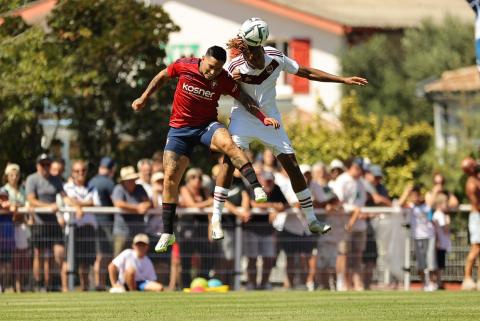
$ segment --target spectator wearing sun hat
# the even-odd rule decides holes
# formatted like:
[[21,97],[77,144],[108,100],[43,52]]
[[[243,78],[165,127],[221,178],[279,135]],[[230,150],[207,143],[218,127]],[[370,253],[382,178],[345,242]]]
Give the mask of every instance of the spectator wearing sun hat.
[[144,216],[152,206],[152,204],[145,190],[142,185],[135,183],[139,176],[132,165],[121,168],[119,183],[115,187],[112,193],[112,199],[114,206],[128,213],[129,214],[115,214],[113,231],[114,239],[114,254],[118,254],[122,250],[127,243],[128,239],[130,239],[136,234],[145,230]]

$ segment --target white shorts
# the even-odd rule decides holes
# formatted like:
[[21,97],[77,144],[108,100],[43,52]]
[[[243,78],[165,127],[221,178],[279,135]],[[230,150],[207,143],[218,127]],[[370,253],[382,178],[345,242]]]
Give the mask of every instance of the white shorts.
[[[232,118],[228,129],[236,145],[243,149],[249,149],[249,146],[252,141],[257,140],[262,143],[266,147],[270,149],[276,157],[280,154],[294,154],[295,152],[282,123],[280,129],[275,129],[271,126],[266,126],[257,119],[249,118],[236,117]],[[279,121],[281,121],[280,115],[272,116]]]
[[469,216],[468,226],[470,235],[470,243],[473,244],[480,244],[480,213],[476,212],[471,212]]

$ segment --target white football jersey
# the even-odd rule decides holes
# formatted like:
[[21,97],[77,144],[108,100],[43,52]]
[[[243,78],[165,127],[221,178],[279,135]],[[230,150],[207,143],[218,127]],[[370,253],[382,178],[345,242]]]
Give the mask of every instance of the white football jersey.
[[[228,64],[227,69],[230,74],[237,68],[242,75],[242,79],[240,83],[242,89],[249,95],[258,102],[263,112],[270,117],[278,115],[278,111],[276,103],[276,84],[281,71],[283,71],[294,74],[298,72],[299,66],[297,62],[287,57],[280,51],[272,47],[268,46],[264,47],[265,53],[265,68],[262,70],[252,68],[244,59],[242,55],[240,55],[234,59]],[[256,118],[247,112],[238,100],[235,99],[231,114],[231,118]]]

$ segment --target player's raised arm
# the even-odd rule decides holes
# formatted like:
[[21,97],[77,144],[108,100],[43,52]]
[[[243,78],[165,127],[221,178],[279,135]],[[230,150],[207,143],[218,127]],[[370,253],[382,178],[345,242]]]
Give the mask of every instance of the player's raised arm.
[[328,82],[333,82],[346,84],[351,85],[358,85],[362,86],[368,84],[368,80],[364,78],[356,76],[350,77],[343,77],[330,74],[321,70],[309,67],[300,66],[296,75],[300,77],[308,79],[313,81]]
[[261,111],[256,101],[247,94],[240,88],[240,92],[238,97],[237,99],[244,107],[249,113],[253,115],[257,118],[266,126],[272,126],[276,129],[280,128],[280,124],[276,119],[268,117]]
[[136,111],[143,109],[148,99],[157,89],[161,87],[167,82],[170,77],[169,72],[168,74],[167,68],[166,68],[161,71],[152,79],[147,88],[143,93],[140,98],[137,98],[132,104],[132,108]]

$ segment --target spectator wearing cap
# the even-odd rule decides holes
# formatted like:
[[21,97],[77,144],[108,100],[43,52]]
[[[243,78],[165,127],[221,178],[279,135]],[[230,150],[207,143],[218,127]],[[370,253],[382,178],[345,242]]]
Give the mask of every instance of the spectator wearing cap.
[[[73,223],[75,239],[74,245],[75,257],[75,267],[78,269],[81,290],[86,292],[89,288],[89,281],[88,274],[95,261],[96,255],[96,241],[95,243],[97,223],[95,215],[83,212],[83,207],[93,206],[93,192],[86,187],[86,182],[87,168],[86,163],[82,160],[75,160],[72,165],[72,180],[68,182],[64,185],[64,189],[70,201],[70,205],[75,208],[75,213],[64,213],[65,221]],[[67,278],[67,263],[64,263],[62,272],[65,279]],[[68,289],[64,289],[66,292]]]
[[[36,288],[41,287],[41,266],[43,266],[43,280],[44,286],[48,291],[50,288],[50,279],[51,275],[50,271],[52,254],[57,267],[56,271],[60,271],[63,264],[65,251],[63,242],[63,232],[60,224],[64,224],[63,220],[58,212],[59,206],[66,198],[61,179],[57,176],[50,176],[51,158],[46,154],[42,154],[37,158],[36,173],[29,175],[26,180],[26,190],[27,200],[30,207],[46,209],[49,213],[36,214],[34,217],[34,224],[32,227],[33,266],[33,272]],[[62,288],[66,287],[66,280],[62,280]]]
[[[107,214],[96,215],[97,225],[98,223],[96,242],[96,260],[94,264],[95,284],[97,290],[105,290],[107,277],[107,266],[111,259],[113,251],[113,238],[112,233],[113,215]],[[88,183],[88,189],[93,192],[94,197],[93,201],[95,206],[112,207],[113,203],[111,199],[111,195],[115,186],[113,178],[115,171],[115,161],[111,158],[106,156],[101,159],[99,166],[97,175],[90,179]]]
[[335,184],[336,180],[340,175],[344,173],[345,169],[345,167],[342,161],[338,159],[333,159],[329,165],[330,171],[330,183],[329,181],[330,186],[333,190],[333,185]]
[[[252,208],[260,209],[268,211],[269,215],[252,215],[246,218],[243,227],[243,253],[248,259],[248,264],[247,268],[248,280],[247,288],[269,289],[271,286],[268,279],[272,268],[275,262],[276,256],[274,230],[271,224],[279,213],[285,210],[289,205],[279,186],[275,184],[274,175],[270,172],[264,172],[259,176],[259,180],[263,187],[268,197],[268,202],[264,203],[258,203],[254,201],[253,195],[250,195]],[[261,256],[263,261],[261,281],[257,287],[256,281],[257,277],[256,260]]]
[[157,281],[157,277],[151,259],[147,256],[149,245],[149,237],[145,234],[138,234],[133,238],[133,242],[132,248],[123,250],[119,255],[112,260],[108,267],[109,275],[112,286],[110,292],[139,291],[145,291],[158,292],[163,291],[163,285]]
[[361,207],[365,206],[367,199],[367,194],[365,186],[362,179],[363,175],[363,160],[359,157],[350,158],[345,164],[347,171],[340,175],[337,179],[334,185],[334,192],[343,204],[353,207],[353,211],[349,220],[345,227],[349,235],[347,250],[347,267],[346,284],[348,289],[352,284],[355,290],[360,291],[364,289],[362,278],[362,257],[366,244],[366,240],[367,224],[361,212]]
[[[13,271],[15,279],[15,288],[16,292],[20,292],[24,290],[28,282],[28,274],[31,267],[29,245],[29,236],[30,232],[27,224],[27,217],[23,214],[18,213],[17,209],[20,207],[25,206],[26,197],[24,187],[20,185],[20,180],[21,174],[19,165],[11,163],[6,166],[5,170],[4,183],[3,189],[8,193],[8,200],[9,210],[12,214],[12,219],[14,226],[14,246],[15,248],[13,252]],[[7,235],[2,232],[3,237]]]
[[[381,206],[393,206],[389,196],[388,191],[382,182],[383,178],[383,172],[380,166],[375,164],[371,164],[365,169],[364,182],[367,192],[367,201],[366,205],[370,207]],[[377,239],[374,226],[378,221],[376,218],[379,214],[366,214],[367,232],[367,239],[366,248],[363,254],[364,272],[364,285],[366,289],[370,289],[373,277],[373,272],[377,264],[378,253],[377,246]]]
[[139,177],[136,182],[138,184],[142,185],[150,199],[152,199],[152,187],[151,183],[152,173],[152,160],[147,158],[145,158],[138,161],[137,166]]
[[[214,262],[213,257],[216,253],[216,248],[217,244],[213,244],[211,238],[211,233],[209,233],[209,220],[207,215],[182,215],[179,220],[181,231],[179,241],[179,245],[181,253],[182,277],[183,286],[190,284],[191,278],[191,269],[195,267],[201,277],[208,277],[209,271],[213,268]],[[203,186],[203,173],[201,169],[197,168],[190,168],[185,175],[185,185],[180,188],[180,199],[179,203],[181,207],[203,209],[213,206],[213,199]],[[192,257],[200,257],[197,261],[199,266],[192,266]]]
[[379,165],[374,164],[370,164],[369,166],[364,168],[364,184],[368,193],[367,206],[391,206],[392,204],[388,191],[382,181],[384,177],[383,171]]
[[139,176],[133,166],[127,166],[120,169],[120,183],[116,185],[112,193],[112,199],[114,206],[126,212],[126,214],[115,214],[113,231],[114,239],[114,254],[118,254],[123,250],[129,239],[140,232],[144,232],[145,226],[144,217],[148,210],[153,206],[143,186],[135,183]]

